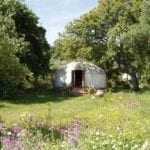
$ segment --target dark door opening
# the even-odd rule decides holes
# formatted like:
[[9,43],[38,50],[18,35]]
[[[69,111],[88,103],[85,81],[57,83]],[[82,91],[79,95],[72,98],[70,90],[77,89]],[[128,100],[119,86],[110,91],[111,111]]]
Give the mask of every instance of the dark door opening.
[[76,71],[72,71],[72,86],[75,87],[82,87],[83,85],[83,71],[81,70],[74,70]]

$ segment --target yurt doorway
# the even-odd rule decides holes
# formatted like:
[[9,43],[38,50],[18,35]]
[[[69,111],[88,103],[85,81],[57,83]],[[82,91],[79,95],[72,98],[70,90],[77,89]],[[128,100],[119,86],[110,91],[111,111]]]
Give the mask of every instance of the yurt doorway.
[[82,70],[76,70],[72,71],[72,86],[75,87],[83,87],[84,83],[84,71]]

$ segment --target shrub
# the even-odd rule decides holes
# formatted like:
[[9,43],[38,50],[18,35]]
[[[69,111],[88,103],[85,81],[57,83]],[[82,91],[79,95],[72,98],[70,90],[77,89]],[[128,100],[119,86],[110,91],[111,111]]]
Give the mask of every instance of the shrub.
[[16,87],[8,81],[0,81],[0,97],[5,97],[3,98],[8,97],[9,97],[13,96],[16,92]]
[[52,74],[48,74],[48,75],[44,77],[40,76],[34,81],[34,87],[38,89],[48,89],[48,90],[53,88],[53,74],[51,73]]
[[[105,132],[98,130],[92,131],[94,130],[91,130],[84,132],[84,136],[82,137],[80,145],[81,149],[94,150],[94,149],[99,150],[97,149],[106,150],[112,149],[113,150],[125,149],[123,150],[130,149],[137,150],[142,148],[146,141],[147,140],[143,141],[143,139],[139,139],[139,137],[136,137],[132,131],[125,130],[123,131],[119,131],[117,135],[106,134]],[[147,144],[145,150],[149,148]],[[129,136],[129,133],[133,135],[131,136]]]

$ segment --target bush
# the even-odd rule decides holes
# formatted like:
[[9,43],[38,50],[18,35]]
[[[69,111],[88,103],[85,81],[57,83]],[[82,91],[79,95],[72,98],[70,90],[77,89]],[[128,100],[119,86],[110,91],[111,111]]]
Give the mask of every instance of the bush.
[[24,115],[26,116],[22,116],[22,123],[19,123],[19,124],[12,127],[8,127],[2,124],[0,124],[0,148],[3,149],[10,149],[14,150],[19,149],[44,149],[50,145],[52,144],[49,144],[58,141],[56,140],[61,140],[62,138],[61,134],[58,128],[54,126],[48,125],[46,122],[37,120],[31,116],[29,118],[25,118],[27,117],[27,114]]
[[16,88],[13,84],[8,81],[0,81],[0,97],[4,98],[13,96],[16,92]]
[[38,79],[37,78],[34,82],[34,87],[38,89],[48,89],[48,90],[53,88],[53,74],[50,74],[45,77],[39,76]]
[[62,126],[57,126],[48,124],[44,119],[37,119],[33,117],[29,114],[25,112],[21,116],[21,121],[19,124],[12,127],[8,127],[3,124],[0,124],[0,148],[3,149],[10,149],[14,150],[19,149],[38,149],[42,150],[49,149],[59,149],[65,148],[69,146],[71,149],[71,147],[75,147],[78,145],[78,141],[81,127],[81,125],[77,120],[71,125],[60,127]]
[[[0,118],[0,123],[4,122],[3,121],[1,115]],[[1,109],[1,105],[0,107]]]
[[142,138],[140,140],[140,135],[136,136],[135,134],[134,136],[134,132],[127,130],[129,129],[121,130],[118,128],[117,127],[118,132],[116,136],[114,135],[109,134],[101,131],[97,129],[95,131],[93,130],[89,130],[86,132],[84,132],[84,136],[82,138],[80,142],[80,145],[78,145],[82,148],[80,149],[95,150],[93,149],[97,150],[101,149],[102,150],[107,150],[111,149],[116,150],[125,149],[123,150],[131,149],[135,150],[142,149],[142,147],[145,147],[145,150],[150,148],[150,145],[145,143],[147,143],[147,140],[144,141]]
[[10,149],[14,150],[19,149],[38,149],[42,150],[49,149],[57,150],[59,149],[64,150],[68,149],[73,150],[100,150],[98,149],[105,150],[113,149],[115,150],[122,149],[126,150],[127,149],[131,149],[136,150],[141,149],[146,150],[150,148],[150,144],[149,139],[145,135],[145,128],[139,129],[143,132],[136,132],[128,127],[130,126],[126,125],[120,127],[114,125],[113,130],[114,128],[115,133],[113,134],[103,130],[96,125],[94,128],[90,128],[85,125],[89,122],[80,123],[77,119],[70,125],[62,126],[64,127],[58,126],[50,125],[46,122],[40,119],[36,119],[31,116],[27,113],[21,114],[21,123],[10,128],[7,127],[0,123],[0,149]]

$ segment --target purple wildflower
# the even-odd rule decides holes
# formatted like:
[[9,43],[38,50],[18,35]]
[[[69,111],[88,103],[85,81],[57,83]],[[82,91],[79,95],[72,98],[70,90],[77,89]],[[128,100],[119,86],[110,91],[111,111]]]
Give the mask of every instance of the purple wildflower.
[[40,121],[38,121],[37,123],[36,121],[36,126],[39,127],[43,127],[45,125],[44,122]]
[[20,150],[22,146],[21,145],[20,141],[16,140],[17,139],[12,139],[8,136],[3,136],[1,140],[1,141],[3,145],[4,150],[11,150],[9,149],[14,150]]
[[16,134],[20,133],[22,129],[21,127],[17,126],[13,128],[13,132]]
[[78,144],[78,141],[77,136],[71,136],[69,139],[70,144],[74,145],[75,146],[79,145]]
[[64,139],[68,140],[69,143],[75,146],[77,146],[78,142],[78,138],[80,134],[81,126],[82,125],[78,122],[77,121],[74,125],[67,128],[64,128],[60,129],[60,131],[61,135],[65,138]]
[[3,143],[7,143],[9,140],[9,136],[3,136],[1,139],[1,140]]
[[0,131],[4,131],[6,128],[3,124],[0,124]]

